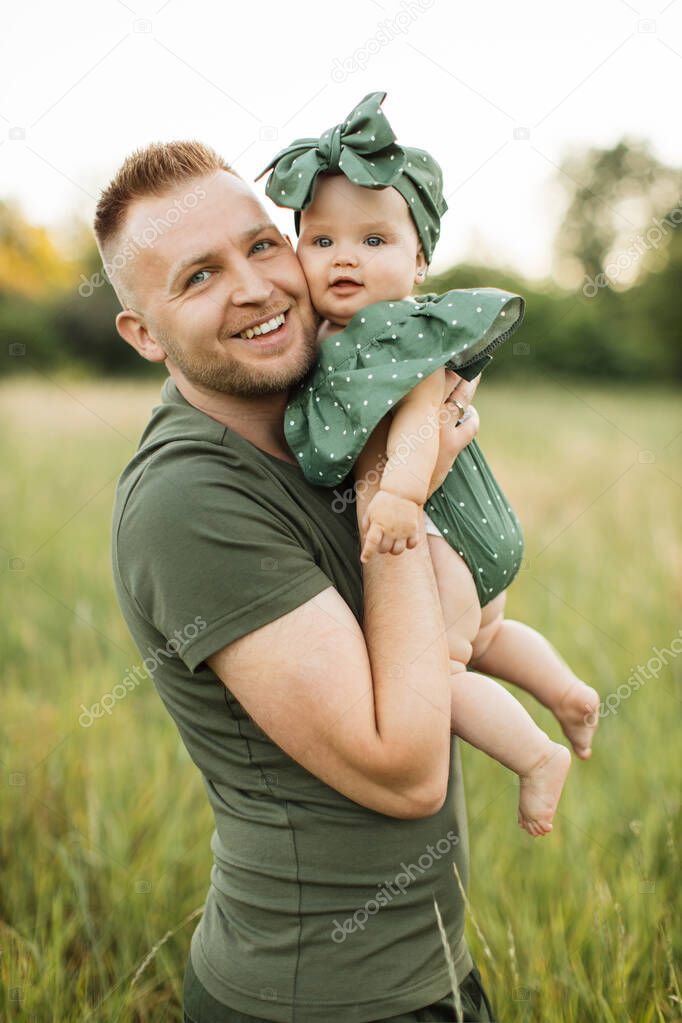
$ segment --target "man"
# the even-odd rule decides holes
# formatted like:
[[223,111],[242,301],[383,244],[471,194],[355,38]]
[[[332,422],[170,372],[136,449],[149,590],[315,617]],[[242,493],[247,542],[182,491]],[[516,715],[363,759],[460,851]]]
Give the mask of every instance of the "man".
[[[467,832],[458,746],[450,731],[449,663],[442,616],[424,532],[416,548],[360,566],[358,525],[377,482],[368,474],[356,504],[306,482],[285,442],[282,419],[290,388],[302,380],[316,357],[318,323],[297,257],[248,187],[215,152],[194,141],[152,145],[129,156],[99,200],[94,227],[103,261],[122,306],[116,322],[120,335],[148,361],[165,362],[169,375],[136,453],[119,480],[113,519],[113,570],[120,607],[140,652],[157,651],[154,682],[203,778],[215,816],[214,863],[203,917],[193,936],[185,983],[185,1019],[191,1023],[303,1023],[454,1019],[454,999],[435,906],[441,915],[466,1020],[490,1020],[492,1013],[463,938],[464,909],[452,864],[467,884]],[[430,490],[435,489],[479,426],[475,411],[455,430],[459,412],[450,404],[443,410],[440,454]],[[456,396],[467,404],[476,387],[461,380]]]

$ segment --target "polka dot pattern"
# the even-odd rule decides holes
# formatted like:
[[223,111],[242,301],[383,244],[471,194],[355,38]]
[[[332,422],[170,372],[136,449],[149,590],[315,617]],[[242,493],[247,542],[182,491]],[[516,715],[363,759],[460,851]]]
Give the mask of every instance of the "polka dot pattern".
[[474,579],[480,603],[484,606],[510,585],[519,570],[523,556],[523,535],[520,523],[487,462],[476,437],[459,455],[444,483],[431,497],[427,503],[426,510],[433,523],[465,561]]
[[[371,431],[398,401],[429,375],[447,365],[470,380],[491,360],[490,350],[505,340],[521,321],[525,304],[520,296],[494,288],[452,290],[441,296],[429,295],[401,301],[380,302],[363,308],[342,331],[330,336],[320,346],[317,364],[291,395],[284,416],[285,436],[308,481],[319,486],[338,487],[348,476]],[[458,457],[440,489],[431,497],[428,513],[441,533],[464,558],[474,577],[482,606],[512,582],[522,560],[523,542],[520,524],[474,439]]]

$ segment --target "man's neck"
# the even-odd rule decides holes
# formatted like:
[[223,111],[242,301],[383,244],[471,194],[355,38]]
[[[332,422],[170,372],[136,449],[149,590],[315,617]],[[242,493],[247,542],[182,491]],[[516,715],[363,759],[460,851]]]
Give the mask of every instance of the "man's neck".
[[297,464],[296,459],[287,444],[284,432],[284,411],[289,399],[289,391],[279,392],[258,397],[244,397],[205,390],[187,380],[175,366],[169,372],[182,396],[188,403],[225,426],[262,450],[292,464]]

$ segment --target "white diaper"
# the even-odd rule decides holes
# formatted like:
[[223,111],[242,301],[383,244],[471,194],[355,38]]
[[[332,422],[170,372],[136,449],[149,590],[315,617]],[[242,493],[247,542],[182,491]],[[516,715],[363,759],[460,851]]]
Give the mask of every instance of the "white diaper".
[[441,532],[426,512],[424,510],[425,531],[428,536],[429,534],[439,536],[443,535]]

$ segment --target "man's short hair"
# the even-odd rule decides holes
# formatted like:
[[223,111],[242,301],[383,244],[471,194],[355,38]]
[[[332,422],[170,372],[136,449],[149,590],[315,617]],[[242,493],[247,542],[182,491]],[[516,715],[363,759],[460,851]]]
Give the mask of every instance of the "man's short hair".
[[[196,140],[152,143],[131,153],[125,160],[107,187],[102,191],[97,204],[94,220],[94,230],[99,250],[105,267],[113,262],[109,257],[117,247],[129,208],[137,200],[152,196],[161,196],[178,184],[223,170],[241,177],[214,149]],[[117,274],[119,287],[112,281],[124,305],[122,291],[127,291],[122,278]]]

